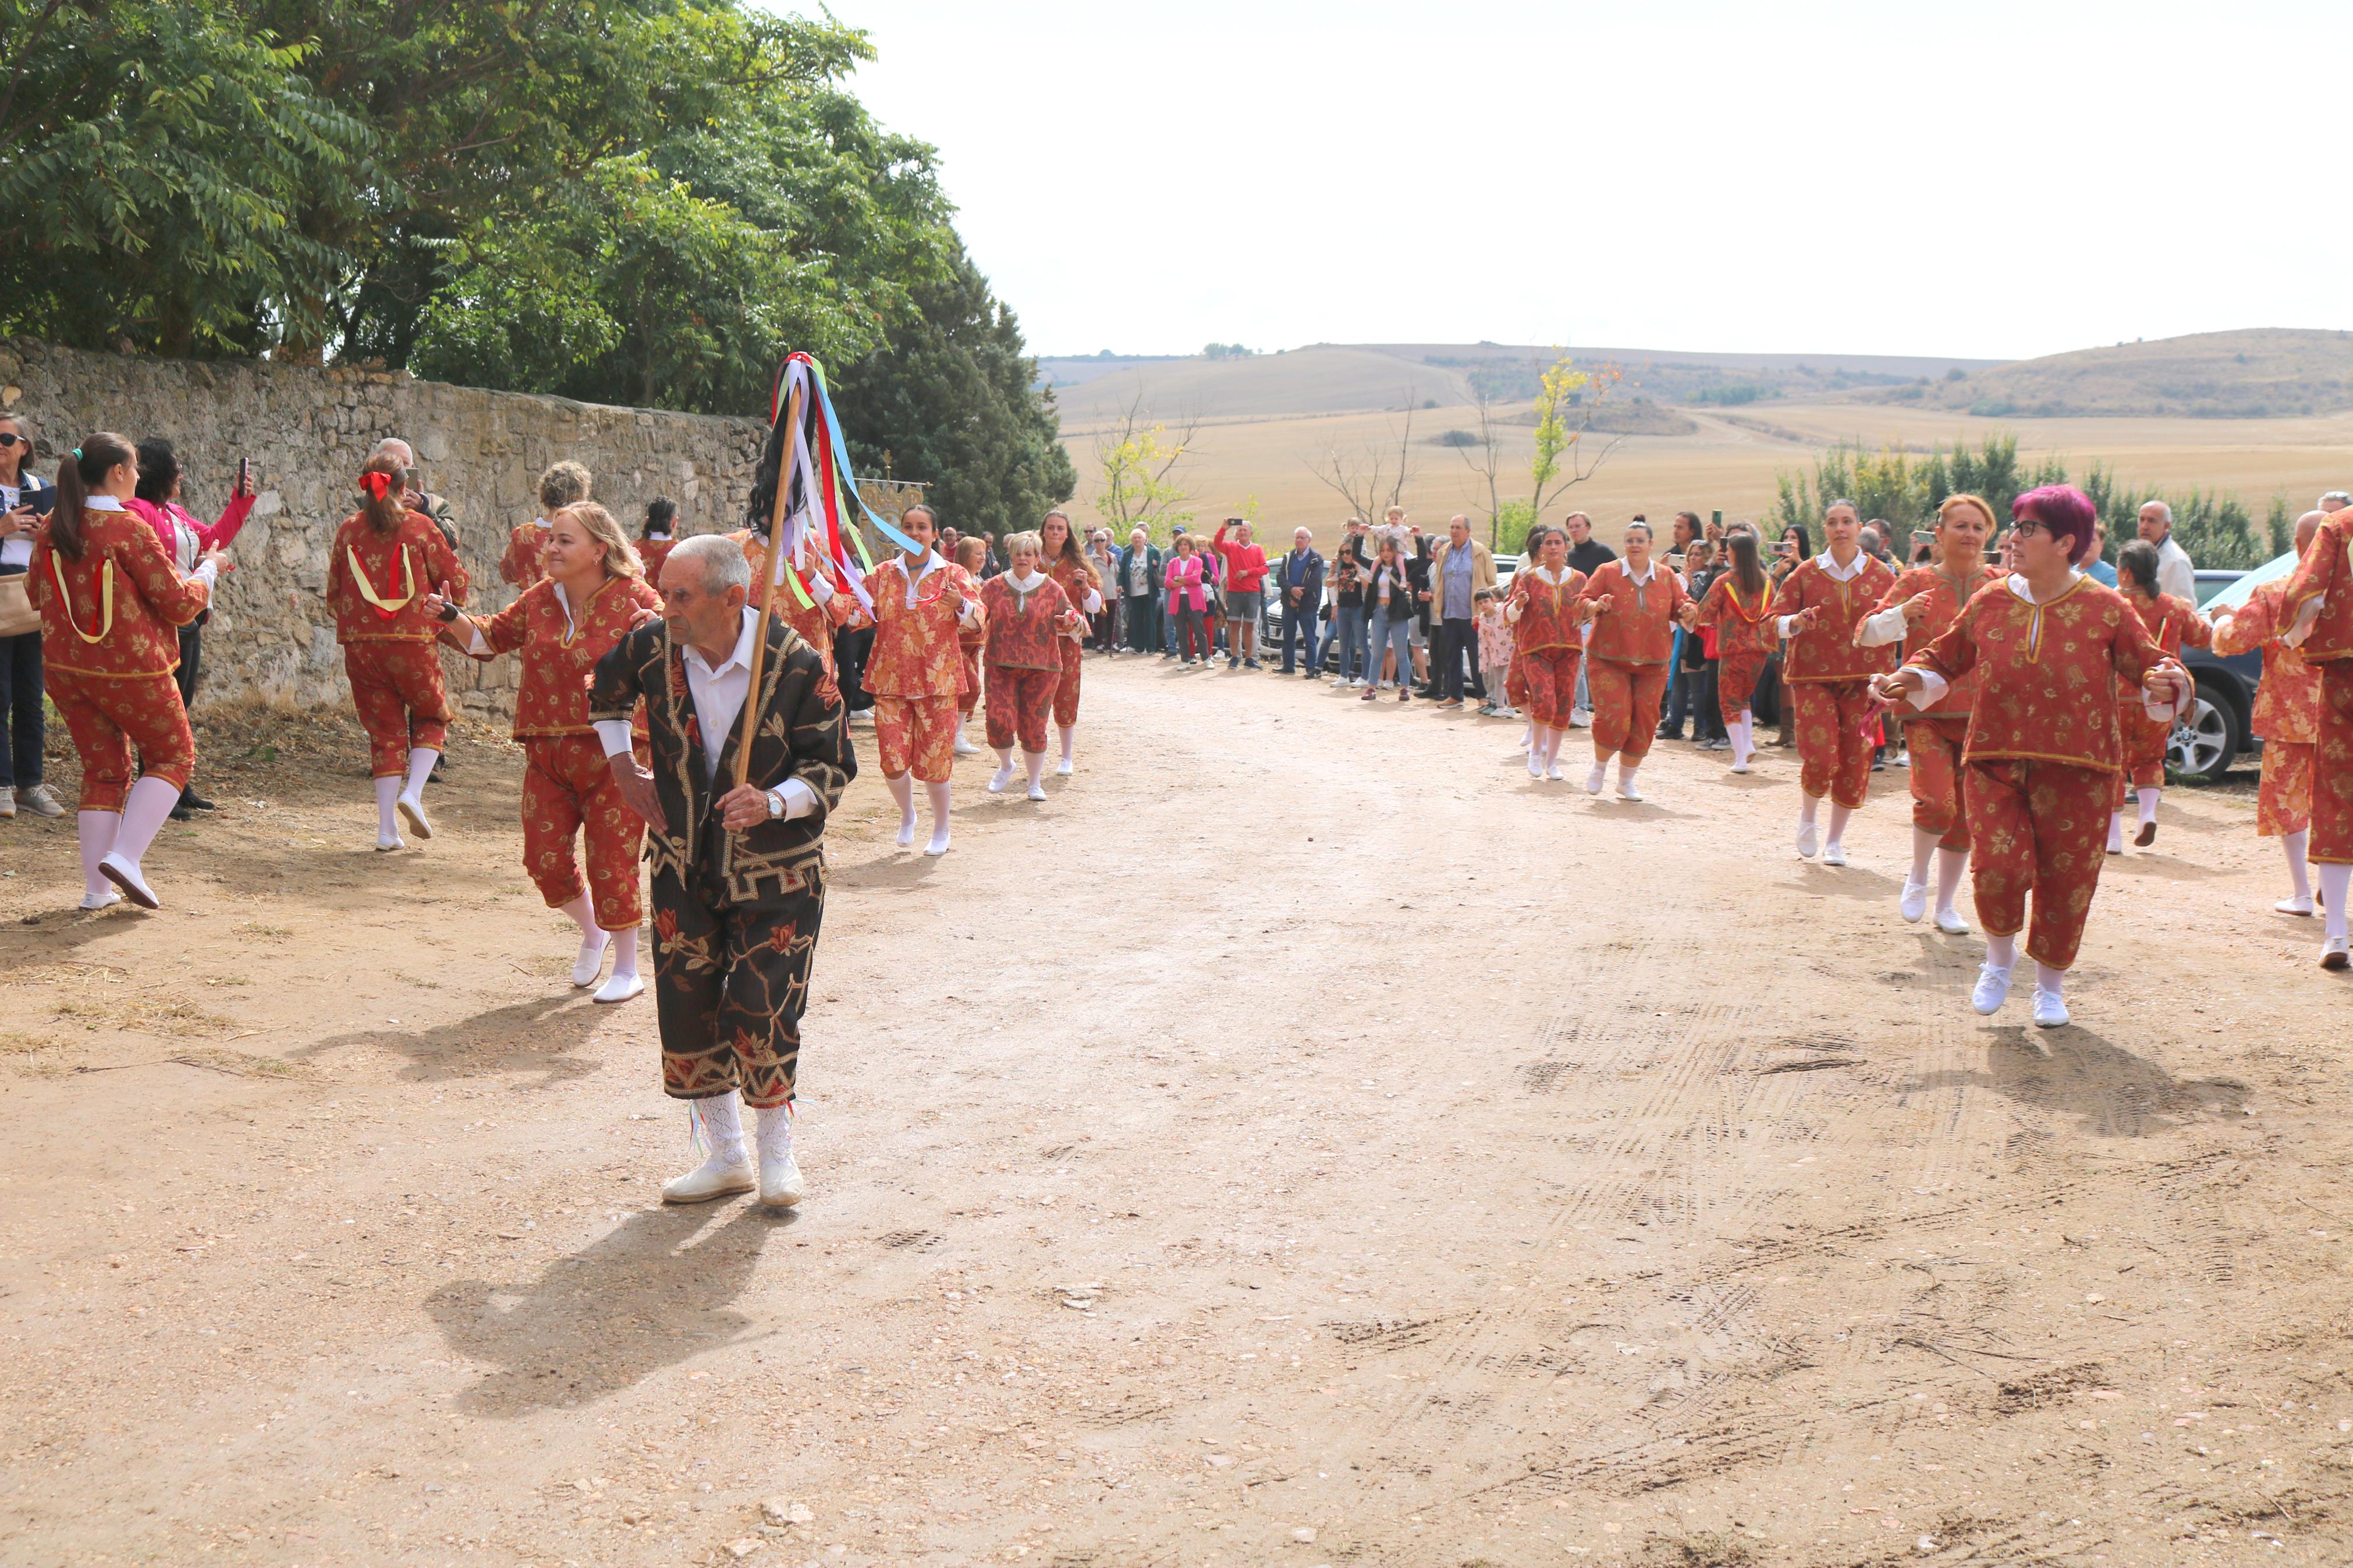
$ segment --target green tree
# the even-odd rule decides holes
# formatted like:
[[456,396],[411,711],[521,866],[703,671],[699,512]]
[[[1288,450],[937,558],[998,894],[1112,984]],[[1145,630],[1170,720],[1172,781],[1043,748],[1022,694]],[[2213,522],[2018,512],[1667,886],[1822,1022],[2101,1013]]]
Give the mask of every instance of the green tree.
[[1092,504],[1119,543],[1125,544],[1133,529],[1141,525],[1155,542],[1166,543],[1174,528],[1194,519],[1190,494],[1175,476],[1176,470],[1189,452],[1197,424],[1189,422],[1173,433],[1145,407],[1140,389],[1116,423],[1097,433],[1093,447],[1099,485]]

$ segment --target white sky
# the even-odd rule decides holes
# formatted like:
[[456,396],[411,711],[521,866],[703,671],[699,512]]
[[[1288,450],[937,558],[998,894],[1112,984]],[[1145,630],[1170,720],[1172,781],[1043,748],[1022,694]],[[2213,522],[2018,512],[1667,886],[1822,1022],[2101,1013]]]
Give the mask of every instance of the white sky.
[[1514,0],[1201,0],[1152,6],[1111,0],[837,0],[840,20],[868,29],[881,54],[853,86],[882,122],[938,145],[965,239],[1039,353],[1192,353],[1210,340],[1272,349],[1318,342],[1520,342],[1669,349],[2023,357],[2125,339],[2252,326],[2353,327],[2353,236],[2322,238],[2321,215],[2344,213],[2353,154],[2341,93],[2353,62],[2353,3],[2296,0],[1854,4],[1626,0],[1611,6]]

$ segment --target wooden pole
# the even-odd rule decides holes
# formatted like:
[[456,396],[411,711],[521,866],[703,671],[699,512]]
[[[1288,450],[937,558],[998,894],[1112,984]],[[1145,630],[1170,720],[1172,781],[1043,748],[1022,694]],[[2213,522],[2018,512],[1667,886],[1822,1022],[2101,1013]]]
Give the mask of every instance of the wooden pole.
[[754,637],[749,671],[750,682],[745,700],[743,738],[736,755],[733,784],[737,789],[746,785],[763,678],[767,626],[779,566],[783,559],[783,538],[793,481],[798,469],[796,458],[801,440],[806,380],[793,385],[786,416],[786,438],[783,444],[769,529],[767,552],[761,573]]

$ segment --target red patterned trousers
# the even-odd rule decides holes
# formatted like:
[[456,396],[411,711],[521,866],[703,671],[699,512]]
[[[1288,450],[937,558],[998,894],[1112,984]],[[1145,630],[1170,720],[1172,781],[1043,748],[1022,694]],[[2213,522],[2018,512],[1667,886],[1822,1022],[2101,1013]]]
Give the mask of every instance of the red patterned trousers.
[[954,758],[953,746],[957,717],[957,693],[913,697],[876,694],[873,710],[879,763],[885,777],[898,777],[912,772],[919,782],[942,783],[951,778]]
[[2266,740],[2262,755],[2258,803],[2258,832],[2261,837],[2283,837],[2309,829],[2314,816],[2314,747],[2313,743]]
[[2323,662],[2319,722],[2314,750],[2309,858],[2314,863],[2353,864],[2353,658]]
[[2118,775],[2116,799],[2120,805],[2129,788],[2163,786],[2164,767],[2172,728],[2171,721],[2150,721],[2139,698],[2117,703],[2123,767]]
[[1961,763],[1969,720],[1965,716],[1908,717],[1902,732],[1909,752],[1913,823],[1916,829],[1940,834],[1939,848],[1966,850],[1969,844],[1968,816],[1960,783]]
[[2115,778],[2105,772],[2047,762],[2006,760],[1970,763],[1964,777],[1976,907],[1982,928],[1993,935],[2011,935],[2027,931],[2026,955],[2054,969],[2066,970],[2074,961],[2103,865]]
[[1719,660],[1718,683],[1720,712],[1727,725],[1736,721],[1748,709],[1767,658],[1763,651],[1747,650],[1724,656]]
[[1861,807],[1866,800],[1874,743],[1859,731],[1872,700],[1867,680],[1807,681],[1784,686],[1796,720],[1795,739],[1801,763],[1801,788],[1808,796],[1852,809]]
[[1636,664],[1596,657],[1587,662],[1587,683],[1593,711],[1591,733],[1595,757],[1603,761],[1615,752],[1626,763],[1639,764],[1654,742],[1670,669],[1664,662]]
[[1018,738],[1023,751],[1040,753],[1047,749],[1047,721],[1064,674],[1059,670],[999,665],[987,666],[987,740],[993,749],[1003,750],[1012,746]]
[[[549,907],[559,908],[580,896],[583,887],[580,865],[575,855],[575,838],[586,834],[587,885],[596,924],[606,931],[636,930],[643,917],[638,868],[646,826],[626,805],[613,784],[602,745],[594,733],[526,738],[521,807],[525,869]],[[650,764],[641,741],[639,763]]]
[[422,641],[367,640],[344,644],[345,667],[358,716],[369,737],[372,775],[377,777],[406,775],[411,749],[443,750],[450,712],[442,667],[435,644]]
[[51,667],[46,674],[46,691],[65,722],[83,765],[79,810],[121,813],[132,781],[134,744],[146,775],[166,779],[184,791],[193,773],[195,751],[192,731],[172,672],[126,677],[93,677]]
[[982,679],[979,646],[962,647],[961,654],[964,662],[965,677],[957,696],[957,710],[960,717],[968,720],[978,706],[982,691]]
[[1080,701],[1084,647],[1064,636],[1057,639],[1061,654],[1062,668],[1052,700],[1052,716],[1056,724],[1066,727],[1076,724]]
[[1526,691],[1525,704],[1531,722],[1558,731],[1569,728],[1583,650],[1571,645],[1528,650],[1514,660]]

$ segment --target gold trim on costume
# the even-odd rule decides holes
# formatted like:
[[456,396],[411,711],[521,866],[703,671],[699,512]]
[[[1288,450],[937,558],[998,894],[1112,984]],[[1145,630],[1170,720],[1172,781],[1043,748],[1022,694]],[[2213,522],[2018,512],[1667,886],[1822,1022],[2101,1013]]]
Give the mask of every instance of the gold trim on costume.
[[97,633],[84,632],[74,618],[70,600],[57,552],[51,551],[49,557],[53,578],[58,589],[60,608],[71,630],[86,644],[98,644],[110,635],[114,616],[113,602],[114,572],[111,557],[102,560],[100,576],[100,620]]
[[406,594],[396,600],[387,600],[378,596],[366,576],[353,545],[347,544],[347,557],[354,582],[363,599],[388,618],[395,616],[417,596],[413,559],[408,545],[403,544],[398,550]]

